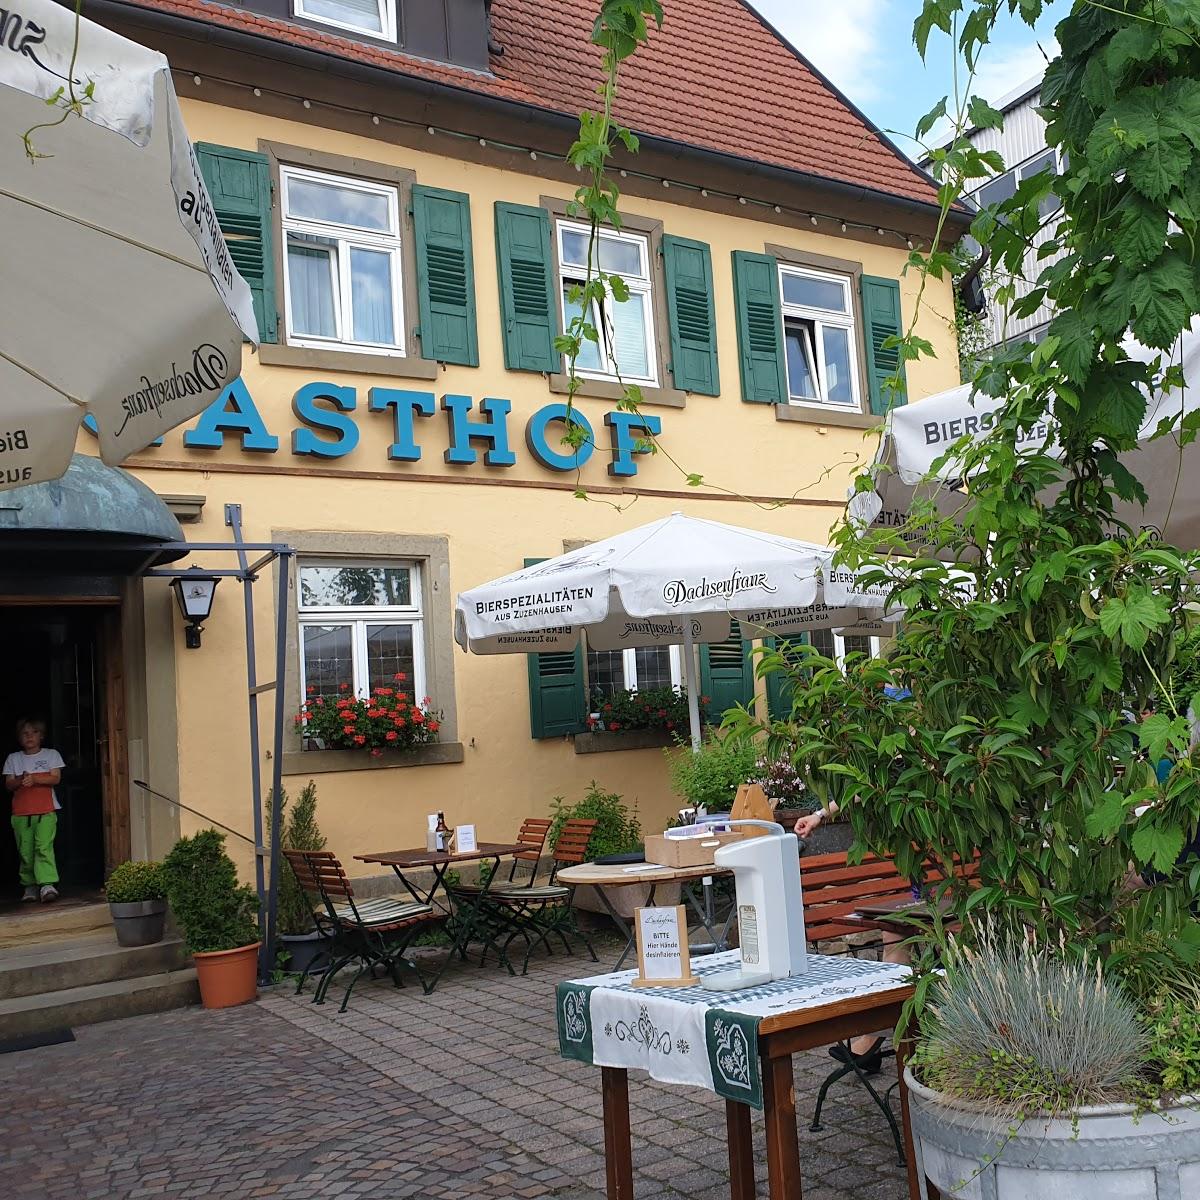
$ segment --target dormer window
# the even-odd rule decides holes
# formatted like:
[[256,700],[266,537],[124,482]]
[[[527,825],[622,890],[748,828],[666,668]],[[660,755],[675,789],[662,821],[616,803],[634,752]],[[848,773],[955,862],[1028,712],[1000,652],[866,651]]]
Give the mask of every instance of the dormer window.
[[323,24],[389,41],[396,42],[396,0],[294,0],[296,15]]

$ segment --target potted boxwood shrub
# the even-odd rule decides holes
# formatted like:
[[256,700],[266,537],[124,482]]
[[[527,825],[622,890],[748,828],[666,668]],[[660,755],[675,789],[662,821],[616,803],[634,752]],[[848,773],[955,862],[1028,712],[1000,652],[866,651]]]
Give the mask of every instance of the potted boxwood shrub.
[[167,895],[189,951],[194,956],[203,1005],[207,1008],[223,1008],[253,1001],[257,993],[257,953],[259,948],[256,893],[248,886],[239,884],[236,868],[224,848],[225,835],[210,828],[179,840],[162,864]]
[[[276,915],[281,942],[288,961],[288,970],[299,973],[312,972],[324,954],[322,936],[316,931],[313,919],[313,902],[301,888],[288,860],[283,859],[279,865]],[[315,781],[310,780],[300,792],[293,804],[285,791],[281,791],[281,848],[318,851],[326,847],[326,839],[319,829],[315,814],[317,798]],[[269,794],[266,803],[266,825],[269,836],[271,815],[271,798]]]
[[128,861],[118,865],[109,876],[104,888],[118,943],[126,948],[156,944],[163,939],[166,913],[165,887],[161,864],[150,861]]

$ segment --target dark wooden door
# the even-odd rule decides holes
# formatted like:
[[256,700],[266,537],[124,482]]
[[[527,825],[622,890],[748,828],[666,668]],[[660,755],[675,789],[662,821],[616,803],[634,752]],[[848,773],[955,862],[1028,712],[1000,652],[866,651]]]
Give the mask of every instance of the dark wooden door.
[[[15,727],[20,717],[41,718],[48,725],[45,744],[58,750],[66,764],[57,792],[61,807],[55,846],[61,882],[68,886],[94,887],[103,882],[105,871],[104,790],[98,741],[103,693],[98,680],[98,633],[103,610],[94,607],[56,608],[0,607],[0,659],[6,666],[0,685],[0,758],[18,748]],[[0,887],[15,880],[15,858],[7,848],[0,865]]]

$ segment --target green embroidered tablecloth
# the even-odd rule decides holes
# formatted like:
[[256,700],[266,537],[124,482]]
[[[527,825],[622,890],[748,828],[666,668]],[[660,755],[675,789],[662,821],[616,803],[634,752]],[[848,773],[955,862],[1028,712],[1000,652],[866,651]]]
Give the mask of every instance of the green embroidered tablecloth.
[[[763,1108],[762,1086],[757,1049],[758,1022],[764,1017],[829,1004],[849,996],[889,990],[907,983],[911,974],[906,966],[809,953],[806,974],[735,992],[713,992],[698,986],[686,988],[633,988],[634,970],[559,983],[556,1000],[560,1055],[597,1066],[645,1069],[659,1081],[702,1086],[726,1098]],[[699,977],[740,966],[740,952],[735,950],[692,962]]]

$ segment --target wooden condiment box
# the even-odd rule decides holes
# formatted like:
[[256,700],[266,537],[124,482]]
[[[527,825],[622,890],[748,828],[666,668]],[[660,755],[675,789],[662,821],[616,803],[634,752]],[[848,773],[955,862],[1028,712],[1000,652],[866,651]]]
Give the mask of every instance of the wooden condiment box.
[[662,834],[647,835],[645,839],[645,862],[672,867],[691,867],[714,864],[714,852],[722,846],[742,839],[742,834],[736,830],[730,832],[709,834],[702,837],[680,838],[669,838]]

